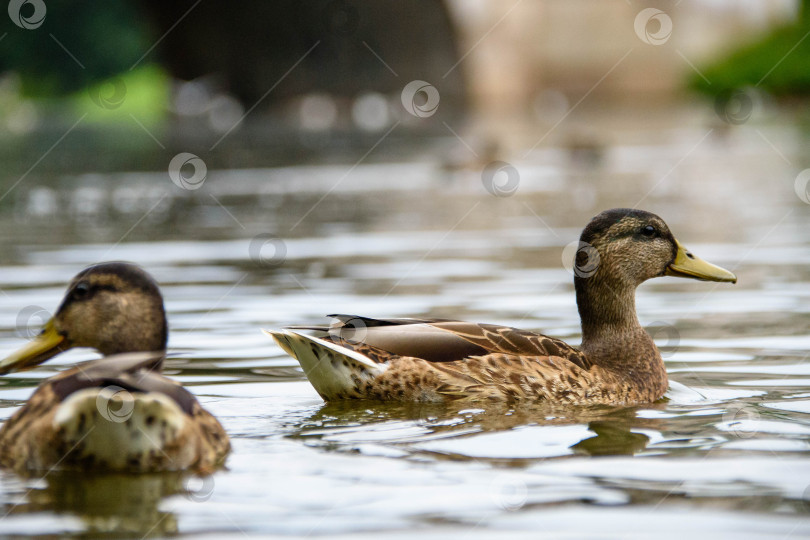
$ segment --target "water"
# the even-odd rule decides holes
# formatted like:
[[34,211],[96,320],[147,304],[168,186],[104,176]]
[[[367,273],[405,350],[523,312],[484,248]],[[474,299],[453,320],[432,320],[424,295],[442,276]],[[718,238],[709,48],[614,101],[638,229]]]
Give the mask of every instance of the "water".
[[[172,185],[165,173],[32,177],[11,193],[2,216],[0,284],[0,352],[13,351],[59,301],[69,278],[86,264],[109,259],[137,260],[160,280],[170,318],[172,355],[165,372],[188,386],[229,431],[234,447],[225,469],[205,478],[181,475],[93,476],[58,473],[27,479],[0,472],[1,535],[133,535],[338,535],[460,537],[680,538],[689,535],[743,538],[796,538],[810,536],[810,208],[794,192],[804,137],[787,114],[762,124],[721,130],[707,120],[622,130],[585,154],[563,143],[502,156],[520,171],[520,187],[513,196],[496,198],[482,187],[479,164],[457,169],[437,158],[386,163],[383,156],[368,163],[253,170],[211,170],[201,190],[185,192]],[[660,214],[683,243],[703,258],[736,271],[737,286],[664,278],[643,285],[636,296],[640,320],[654,332],[667,364],[672,386],[663,401],[643,406],[578,409],[455,405],[323,404],[296,364],[259,330],[318,320],[331,311],[386,316],[454,317],[538,329],[576,344],[580,333],[571,280],[560,255],[592,215],[605,208],[637,205]],[[0,418],[7,419],[42,379],[94,353],[77,349],[31,371],[7,376],[0,381]]]

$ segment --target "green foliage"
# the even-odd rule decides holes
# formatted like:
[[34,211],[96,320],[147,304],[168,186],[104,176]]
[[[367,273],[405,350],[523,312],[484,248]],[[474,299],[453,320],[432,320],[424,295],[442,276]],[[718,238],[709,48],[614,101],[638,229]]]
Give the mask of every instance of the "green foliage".
[[810,20],[804,16],[799,23],[778,29],[756,43],[748,45],[734,52],[726,58],[701,70],[709,82],[698,76],[692,76],[688,84],[693,88],[712,95],[749,86],[755,86],[777,96],[810,95]]
[[[127,0],[107,0],[103,2],[93,2],[86,0],[55,1],[44,0],[46,11],[45,19],[39,27],[32,29],[21,28],[14,24],[5,9],[0,14],[0,36],[5,35],[0,44],[0,71],[13,71],[19,74],[24,95],[30,97],[52,97],[71,93],[130,69],[152,45],[148,30],[135,3]],[[32,4],[22,5],[23,15],[29,15],[33,10]],[[4,9],[9,2],[3,2]]]
[[164,118],[170,90],[170,78],[157,64],[147,64],[122,74],[88,86],[87,90],[81,90],[69,97],[69,102],[77,115],[85,115],[85,120],[90,122],[132,124],[134,116],[140,123],[147,125],[154,124]]

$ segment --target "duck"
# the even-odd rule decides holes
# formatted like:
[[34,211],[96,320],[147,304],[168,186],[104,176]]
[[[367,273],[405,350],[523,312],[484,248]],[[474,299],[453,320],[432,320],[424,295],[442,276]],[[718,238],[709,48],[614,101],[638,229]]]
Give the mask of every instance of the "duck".
[[161,374],[167,346],[168,328],[163,299],[157,282],[141,266],[126,262],[104,262],[85,268],[73,278],[55,314],[44,325],[40,333],[27,344],[0,361],[0,375],[31,368],[73,347],[91,347],[105,356],[65,370],[41,383],[27,402],[0,427],[0,467],[25,472],[64,470],[131,472],[191,471],[205,474],[221,466],[230,450],[229,438],[219,421],[202,407],[194,395],[178,383]]
[[336,320],[330,325],[290,326],[277,330],[265,330],[287,354],[297,359],[310,383],[326,402],[354,399],[385,401],[440,402],[457,399],[557,405],[631,405],[655,402],[668,390],[668,379],[663,359],[651,336],[644,329],[636,316],[635,291],[640,284],[655,277],[670,276],[707,281],[736,283],[736,274],[698,258],[675,238],[662,217],[639,209],[617,208],[604,211],[590,220],[580,236],[573,268],[576,299],[582,330],[581,346],[576,347],[540,333],[500,325],[431,318],[383,319],[343,314],[329,315]]

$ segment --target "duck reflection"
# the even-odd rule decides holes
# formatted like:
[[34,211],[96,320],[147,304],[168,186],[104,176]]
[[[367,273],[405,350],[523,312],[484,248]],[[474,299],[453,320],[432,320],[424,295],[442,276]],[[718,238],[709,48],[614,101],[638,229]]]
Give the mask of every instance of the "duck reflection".
[[[601,406],[585,407],[569,407],[535,404],[518,406],[499,403],[472,403],[459,400],[448,403],[383,403],[375,401],[342,401],[326,404],[306,420],[294,427],[291,437],[304,439],[311,446],[322,446],[328,450],[353,451],[361,444],[371,442],[395,447],[413,454],[422,454],[419,443],[522,429],[541,428],[547,426],[580,426],[587,429],[566,431],[566,436],[583,437],[570,443],[564,455],[632,455],[646,450],[650,437],[639,431],[659,431],[663,428],[661,419],[638,418],[638,407]],[[465,459],[455,453],[453,459]]]
[[582,440],[570,447],[578,453],[595,456],[616,455],[632,455],[645,450],[650,439],[647,435],[631,431],[630,427],[603,421],[595,421],[588,424],[588,429],[597,435]]
[[[38,479],[25,479],[20,485],[22,503],[8,503],[3,511],[6,516],[50,512],[77,517],[85,528],[83,534],[97,534],[134,535],[138,537],[158,536],[178,533],[177,518],[175,514],[160,509],[160,502],[172,495],[182,494],[194,500],[205,500],[194,486],[200,483],[193,480],[196,476],[185,473],[127,474],[97,474],[75,471],[53,471]],[[202,486],[211,485],[203,480]]]

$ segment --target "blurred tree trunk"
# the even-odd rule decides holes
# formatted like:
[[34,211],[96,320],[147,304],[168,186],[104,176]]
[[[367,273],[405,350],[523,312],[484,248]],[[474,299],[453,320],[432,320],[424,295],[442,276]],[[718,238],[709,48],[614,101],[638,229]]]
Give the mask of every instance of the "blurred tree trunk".
[[[458,61],[455,30],[446,5],[440,0],[300,0],[202,2],[195,6],[195,0],[168,2],[161,0],[139,0],[152,25],[152,34],[157,37],[167,34],[154,53],[174,77],[187,80],[209,75],[248,107],[261,99],[264,104],[309,92],[325,92],[337,97],[351,98],[366,92],[397,93],[412,79],[426,80],[440,89],[443,108],[464,101],[463,66],[448,72]],[[285,77],[284,74],[301,59],[300,64]],[[265,95],[283,76],[284,82]]]

